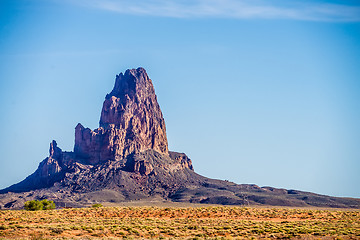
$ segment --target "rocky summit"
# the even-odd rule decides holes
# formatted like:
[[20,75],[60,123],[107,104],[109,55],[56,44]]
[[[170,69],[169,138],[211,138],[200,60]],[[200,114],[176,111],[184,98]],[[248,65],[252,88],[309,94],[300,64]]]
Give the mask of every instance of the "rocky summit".
[[360,199],[332,197],[294,190],[279,189],[246,184],[236,184],[231,182],[206,178],[194,172],[192,162],[185,154],[169,151],[168,146],[165,123],[155,92],[153,83],[143,68],[127,70],[116,76],[114,88],[105,98],[98,128],[94,130],[85,127],[79,123],[75,128],[75,143],[73,152],[62,151],[57,145],[56,140],[50,143],[49,156],[42,161],[35,172],[22,181],[0,191],[0,209],[22,208],[25,201],[36,199],[51,199],[59,206],[77,207],[86,206],[96,203],[117,203],[136,200],[153,201],[168,201],[235,205],[250,205],[309,206],[360,208]]
[[165,122],[157,100],[152,82],[142,67],[137,69],[127,70],[125,74],[121,74],[116,77],[114,89],[107,95],[103,105],[100,121],[100,127],[93,131],[78,124],[75,130],[75,143],[74,152],[77,158],[82,158],[91,164],[95,164],[110,160],[119,160],[124,158],[131,154],[135,154],[151,149],[162,154],[168,155],[168,144],[166,134]]

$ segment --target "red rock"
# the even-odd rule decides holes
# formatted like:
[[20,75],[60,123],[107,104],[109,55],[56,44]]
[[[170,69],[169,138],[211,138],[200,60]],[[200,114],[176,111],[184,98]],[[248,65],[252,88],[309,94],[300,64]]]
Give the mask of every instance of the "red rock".
[[75,142],[74,151],[77,157],[87,159],[89,163],[94,164],[109,160],[119,160],[131,154],[145,151],[151,149],[163,154],[168,155],[168,147],[165,123],[162,113],[160,109],[152,82],[143,68],[129,70],[117,76],[114,88],[107,96],[103,104],[100,121],[100,127],[93,131],[78,124],[75,130]]

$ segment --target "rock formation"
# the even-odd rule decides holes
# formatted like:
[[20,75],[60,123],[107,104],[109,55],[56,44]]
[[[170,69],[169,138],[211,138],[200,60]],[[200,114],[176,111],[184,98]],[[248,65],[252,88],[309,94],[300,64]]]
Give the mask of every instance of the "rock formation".
[[86,159],[89,163],[94,164],[108,160],[119,160],[133,153],[139,153],[148,149],[152,149],[160,153],[168,155],[168,146],[166,134],[165,122],[157,100],[152,82],[143,68],[128,70],[123,74],[116,76],[115,86],[111,93],[107,95],[103,105],[100,121],[100,127],[93,131],[78,124],[75,133],[75,145],[74,150],[76,157]]
[[[21,192],[54,187],[60,187],[82,192],[92,191],[109,185],[113,186],[113,181],[98,181],[88,177],[93,175],[94,169],[105,167],[97,178],[103,180],[105,174],[109,174],[109,168],[120,172],[113,178],[118,178],[124,172],[131,174],[130,179],[137,179],[152,175],[163,175],[161,181],[169,181],[168,185],[172,185],[172,172],[186,169],[193,171],[192,162],[185,154],[169,152],[164,118],[160,109],[152,82],[143,68],[129,70],[116,76],[115,85],[112,91],[105,96],[98,129],[92,130],[83,126],[79,123],[75,128],[75,143],[73,152],[63,152],[57,145],[56,140],[50,143],[49,156],[40,163],[38,169],[31,175],[21,182],[0,191],[3,193],[8,192]],[[135,187],[135,190],[145,189],[143,185]],[[151,192],[152,187],[146,188]],[[129,183],[124,189],[131,185]],[[124,185],[119,183],[120,187]]]
[[0,208],[21,208],[26,200],[47,198],[55,201],[58,205],[65,204],[76,207],[83,206],[97,202],[118,202],[142,199],[159,199],[163,200],[201,203],[230,204],[242,205],[247,204],[254,204],[302,206],[343,207],[360,207],[360,199],[338,198],[292,190],[278,189],[267,187],[261,188],[255,185],[237,184],[231,182],[211,179],[202,176],[195,173],[190,159],[183,153],[172,152],[168,150],[165,122],[157,100],[152,82],[143,68],[129,70],[116,76],[115,85],[112,91],[105,96],[98,129],[92,130],[83,126],[79,123],[75,129],[75,143],[73,152],[63,152],[54,140],[50,144],[49,156],[40,163],[38,169],[24,180],[0,191]]

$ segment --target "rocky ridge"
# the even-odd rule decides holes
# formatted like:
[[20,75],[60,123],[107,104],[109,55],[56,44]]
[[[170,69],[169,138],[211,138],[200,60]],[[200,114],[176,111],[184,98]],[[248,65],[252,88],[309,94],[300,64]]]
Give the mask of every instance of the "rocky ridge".
[[36,171],[24,180],[0,191],[0,208],[21,208],[24,202],[28,200],[45,198],[53,200],[60,206],[77,207],[84,206],[97,202],[110,202],[115,203],[143,199],[163,201],[173,201],[199,203],[240,205],[255,204],[295,206],[345,207],[360,208],[360,199],[339,198],[292,190],[279,189],[268,187],[261,188],[255,185],[241,184],[207,178],[195,173],[190,159],[183,153],[171,152],[168,148],[165,123],[155,92],[152,82],[143,68],[129,70],[116,76],[114,88],[105,98],[98,128],[94,130],[86,128],[79,123],[75,129],[75,143],[73,152],[62,151],[57,145],[56,141],[50,142],[49,156],[42,161]]

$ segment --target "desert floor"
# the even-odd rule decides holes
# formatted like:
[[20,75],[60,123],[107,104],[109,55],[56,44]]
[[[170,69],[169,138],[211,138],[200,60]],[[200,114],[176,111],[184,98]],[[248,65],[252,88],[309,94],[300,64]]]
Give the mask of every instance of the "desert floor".
[[360,211],[343,209],[302,209],[271,207],[244,207],[189,205],[154,204],[153,206],[139,206],[135,203],[126,206],[91,208],[63,209],[41,211],[9,210],[0,210],[0,239],[87,239],[91,238],[104,239],[230,239],[284,239],[288,238],[297,239],[360,239]]

